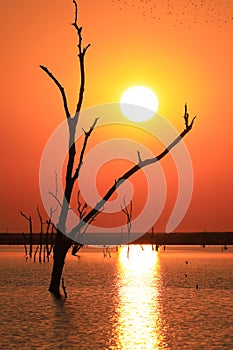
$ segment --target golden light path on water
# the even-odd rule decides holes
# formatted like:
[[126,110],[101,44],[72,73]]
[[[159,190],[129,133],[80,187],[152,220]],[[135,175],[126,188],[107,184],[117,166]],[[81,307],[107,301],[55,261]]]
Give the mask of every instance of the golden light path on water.
[[163,344],[163,337],[160,305],[159,301],[160,297],[159,289],[158,268],[158,253],[152,250],[151,246],[145,246],[133,245],[128,249],[126,246],[122,248],[119,254],[119,263],[120,283],[118,287],[119,306],[117,327],[118,339],[118,343],[121,349],[156,349]]

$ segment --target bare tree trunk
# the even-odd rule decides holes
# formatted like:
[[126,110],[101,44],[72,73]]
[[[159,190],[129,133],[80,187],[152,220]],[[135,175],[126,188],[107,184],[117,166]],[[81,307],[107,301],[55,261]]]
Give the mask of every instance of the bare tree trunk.
[[32,220],[31,216],[29,216],[25,215],[21,210],[20,214],[29,222],[29,233],[30,231],[29,242],[30,246],[29,251],[29,255],[31,259],[32,257],[32,252],[33,248],[32,239]]
[[65,262],[65,258],[68,251],[71,246],[72,242],[71,240],[67,238],[64,234],[59,231],[58,231],[56,235],[55,241],[54,252],[54,261],[51,279],[50,283],[49,290],[52,293],[57,297],[61,297],[60,290],[60,285],[62,274],[63,269]]

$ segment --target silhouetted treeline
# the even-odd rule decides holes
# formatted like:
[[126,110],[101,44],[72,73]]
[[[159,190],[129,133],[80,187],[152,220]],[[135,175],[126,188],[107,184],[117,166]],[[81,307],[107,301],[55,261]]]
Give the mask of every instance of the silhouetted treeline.
[[40,233],[32,233],[32,234],[31,238],[29,233],[0,233],[0,245],[30,245],[31,241],[29,240],[32,239],[32,244],[40,246],[41,244],[44,245],[50,245],[52,244],[54,240],[54,236],[51,236],[51,234],[47,235],[44,232],[42,236]]
[[[135,241],[134,243],[139,244],[146,244],[169,245],[233,245],[233,232],[189,232],[187,233],[147,233]],[[30,234],[10,233],[0,233],[0,245],[30,245]],[[40,233],[33,233],[31,238],[33,245],[40,245],[41,243],[44,245],[49,245],[53,244],[53,236],[44,234],[41,237]]]
[[210,245],[233,245],[233,232],[200,232],[164,233],[155,233],[151,232],[145,234],[134,242],[136,244],[144,244],[165,245],[203,245],[201,246]]

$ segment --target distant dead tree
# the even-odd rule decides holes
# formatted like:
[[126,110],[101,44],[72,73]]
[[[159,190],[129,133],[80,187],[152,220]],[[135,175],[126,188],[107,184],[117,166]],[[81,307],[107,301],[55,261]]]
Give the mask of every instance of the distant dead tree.
[[39,210],[39,207],[37,207],[37,211],[40,222],[40,241],[39,256],[39,261],[41,264],[42,260],[42,255],[43,239],[43,222],[42,217]]
[[33,245],[32,240],[32,217],[30,216],[28,216],[21,211],[20,213],[29,223],[30,242],[29,245],[30,243],[29,253],[29,257],[32,258]]
[[[85,81],[85,56],[90,45],[82,46],[82,28],[78,24],[78,7],[77,2],[73,0],[75,11],[73,26],[77,35],[78,58],[80,73],[80,83],[75,113],[73,117],[69,110],[65,89],[54,75],[46,66],[40,65],[40,67],[47,75],[57,87],[61,95],[69,133],[68,158],[66,169],[64,192],[58,222],[56,226],[57,232],[55,240],[53,268],[50,282],[49,291],[57,297],[61,297],[60,290],[60,284],[66,255],[71,246],[74,244],[75,249],[79,249],[80,244],[76,243],[75,244],[68,238],[68,234],[72,237],[76,234],[82,233],[93,220],[103,209],[105,204],[120,186],[135,173],[145,167],[158,162],[169,153],[172,148],[179,143],[182,138],[192,129],[195,117],[190,122],[186,104],[184,114],[185,128],[175,140],[158,155],[149,159],[142,160],[140,153],[138,151],[138,163],[123,174],[113,184],[98,203],[92,208],[86,211],[82,218],[73,229],[68,232],[66,227],[68,212],[75,183],[79,177],[80,172],[83,162],[88,141],[96,126],[98,118],[94,120],[88,131],[84,131],[84,140],[79,152],[78,158],[75,141],[75,135],[80,115],[84,95]],[[76,159],[78,166],[74,167]]]
[[[126,201],[126,197],[124,196],[123,200],[124,206],[121,206],[121,211],[125,214],[127,221],[127,227],[128,239],[129,237],[131,232],[131,228],[132,224],[131,225],[132,215],[132,200],[130,201],[129,206],[127,206]],[[130,249],[128,244],[127,253],[127,258],[129,258],[129,255]]]
[[[53,213],[57,210],[57,208],[53,209],[52,207],[50,210],[50,214],[49,219],[44,222],[43,221],[39,208],[38,206],[37,208],[37,212],[39,219],[40,224],[39,243],[39,247],[38,244],[34,252],[34,262],[36,262],[36,255],[39,250],[39,261],[41,264],[42,260],[42,252],[43,254],[43,262],[45,262],[47,257],[47,262],[49,262],[49,258],[52,252],[54,244],[54,233],[56,232],[56,228],[52,222],[52,217]],[[33,240],[35,244],[37,240],[35,234],[33,237],[32,226],[32,217],[27,215],[21,211],[20,213],[29,223],[29,257],[32,258],[33,248]],[[23,237],[23,241],[25,254],[25,258],[26,262],[28,260],[28,256],[27,241],[25,233],[22,233]],[[45,235],[44,236],[43,227],[47,223]],[[50,248],[49,245],[49,232],[50,234]]]
[[154,238],[154,225],[152,228],[151,234],[152,246],[152,250],[154,250],[154,246],[153,242]]

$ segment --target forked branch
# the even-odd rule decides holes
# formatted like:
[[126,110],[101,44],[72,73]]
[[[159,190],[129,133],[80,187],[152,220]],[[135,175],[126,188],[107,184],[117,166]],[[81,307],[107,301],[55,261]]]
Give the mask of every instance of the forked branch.
[[83,219],[83,220],[72,229],[71,233],[71,237],[82,229],[83,226],[90,222],[93,216],[97,216],[100,210],[113,194],[116,190],[119,187],[129,178],[138,171],[144,167],[156,163],[166,156],[170,151],[173,148],[182,140],[187,133],[191,130],[194,123],[195,117],[189,123],[189,115],[187,112],[187,105],[185,105],[185,111],[184,115],[185,123],[185,128],[175,140],[157,156],[148,159],[142,160],[140,156],[138,155],[139,160],[138,164],[137,164],[132,167],[126,172],[117,180],[115,180],[114,184],[109,189],[103,197],[89,212]]
[[[75,7],[75,16],[74,21],[72,24],[76,30],[78,38],[78,45],[77,43],[78,50],[78,54],[80,69],[80,82],[79,95],[77,103],[76,111],[75,115],[77,116],[76,121],[77,123],[78,116],[82,106],[84,92],[85,84],[85,75],[84,58],[87,50],[90,46],[90,44],[84,47],[82,47],[82,27],[81,27],[77,24],[78,16],[78,8],[77,1],[73,0],[73,3]],[[40,65],[40,67],[52,80],[55,83],[59,90],[62,96],[64,108],[67,119],[71,117],[68,106],[65,90],[64,88],[52,72],[50,72],[48,68],[42,65]]]
[[132,199],[130,202],[129,206],[126,205],[126,198],[125,195],[123,199],[124,207],[121,206],[121,209],[122,211],[125,215],[127,219],[127,224],[128,234],[130,234],[131,230],[132,211]]
[[[49,194],[53,197],[60,207],[62,207],[62,204],[58,197],[58,183],[57,174],[55,171],[55,193],[51,191],[49,191]],[[52,211],[52,207],[50,210],[50,216],[51,218],[51,214],[55,212],[57,209],[56,207],[56,209]]]
[[29,255],[31,259],[32,255],[32,248],[33,250],[32,245],[33,247],[32,240],[32,220],[31,216],[27,216],[26,214],[21,211],[20,213],[29,223],[30,239],[30,246]]
[[61,210],[57,226],[62,233],[65,230],[67,217],[72,193],[74,184],[78,177],[83,161],[84,153],[87,145],[87,141],[90,135],[96,124],[97,118],[94,122],[89,131],[90,132],[85,132],[85,137],[83,146],[80,154],[78,166],[74,172],[74,167],[76,155],[75,135],[80,113],[82,105],[85,85],[85,71],[84,62],[85,54],[87,50],[90,45],[85,46],[87,47],[82,47],[82,28],[77,24],[78,16],[78,9],[77,2],[73,0],[73,3],[75,7],[74,23],[72,24],[76,30],[78,38],[78,55],[80,70],[80,84],[75,115],[71,117],[68,106],[65,90],[56,77],[49,71],[47,67],[41,65],[40,67],[52,80],[56,85],[61,93],[66,116],[69,129],[69,149],[68,160],[66,170],[66,180],[64,194],[62,202],[59,201],[56,194],[50,193],[54,198],[57,202],[61,208]]
[[185,129],[188,130],[186,129],[190,130],[192,128],[194,121],[196,117],[196,115],[192,120],[190,124],[189,123],[189,113],[187,111],[187,104],[185,104],[184,118],[185,124]]
[[77,207],[80,219],[81,221],[84,216],[85,216],[87,207],[87,203],[82,204],[80,196],[80,191],[79,189],[77,198],[78,206],[79,207]]
[[20,214],[27,220],[30,221],[30,218],[32,217],[28,216],[21,211],[20,210]]
[[79,162],[77,168],[73,177],[73,181],[75,181],[79,176],[80,170],[82,166],[83,162],[83,160],[85,152],[87,146],[88,140],[91,134],[95,127],[98,120],[98,118],[96,118],[90,128],[88,132],[87,133],[84,129],[84,133],[85,135],[83,145],[80,153]]
[[78,43],[77,45],[78,49],[78,53],[80,68],[80,81],[79,96],[76,109],[76,115],[80,112],[82,104],[84,92],[85,80],[85,75],[84,58],[87,50],[90,46],[90,44],[89,43],[86,47],[82,47],[82,27],[81,27],[77,24],[78,16],[78,9],[77,2],[74,0],[73,1],[75,8],[75,18],[73,23],[72,24],[76,30],[78,38]]

